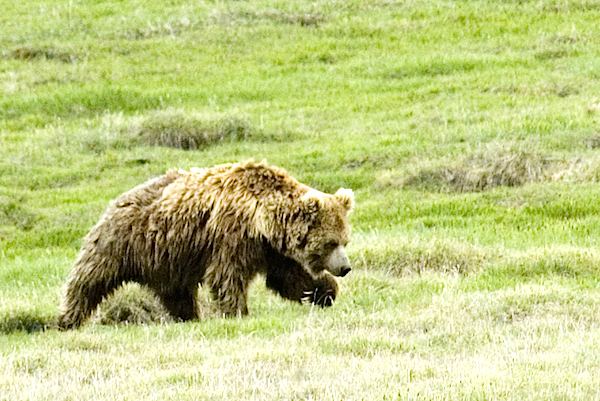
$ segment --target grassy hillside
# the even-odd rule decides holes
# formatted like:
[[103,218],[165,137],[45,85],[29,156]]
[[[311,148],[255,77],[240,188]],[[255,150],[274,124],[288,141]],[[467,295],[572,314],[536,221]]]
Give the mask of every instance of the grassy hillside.
[[[0,400],[140,399],[377,400],[600,399],[600,152],[600,0],[476,1],[195,1],[30,1],[17,3],[0,0],[0,353]],[[358,202],[352,218],[354,237],[349,249],[355,269],[341,281],[343,292],[335,306],[325,311],[288,303],[267,292],[261,279],[255,283],[250,302],[251,316],[244,319],[218,319],[203,293],[204,319],[193,323],[171,323],[145,290],[130,286],[105,304],[91,323],[72,333],[53,330],[62,286],[83,238],[110,201],[120,193],[172,167],[204,166],[249,158],[264,159],[283,167],[300,180],[325,192],[351,186]],[[115,324],[124,308],[145,324]]]

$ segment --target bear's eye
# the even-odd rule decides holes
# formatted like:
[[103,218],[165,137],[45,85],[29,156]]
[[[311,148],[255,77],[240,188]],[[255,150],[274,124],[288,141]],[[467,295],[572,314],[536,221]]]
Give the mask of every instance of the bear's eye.
[[330,241],[326,243],[325,247],[330,250],[332,250],[338,247],[339,244],[335,241]]

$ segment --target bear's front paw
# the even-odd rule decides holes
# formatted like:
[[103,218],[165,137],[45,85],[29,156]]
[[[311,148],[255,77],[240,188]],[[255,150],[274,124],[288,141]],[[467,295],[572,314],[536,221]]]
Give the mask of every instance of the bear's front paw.
[[320,279],[317,287],[310,291],[305,291],[305,296],[303,301],[308,302],[323,307],[329,307],[333,305],[337,295],[338,289],[338,285],[336,279],[328,273],[325,273]]
[[305,291],[305,295],[302,300],[303,303],[311,303],[315,305],[322,307],[328,307],[332,306],[335,300],[336,294],[330,289],[324,289],[319,287],[311,291]]

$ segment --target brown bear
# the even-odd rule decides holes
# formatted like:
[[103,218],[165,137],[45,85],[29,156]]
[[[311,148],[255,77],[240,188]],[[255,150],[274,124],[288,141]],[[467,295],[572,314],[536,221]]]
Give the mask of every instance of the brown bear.
[[265,274],[267,286],[285,298],[297,301],[307,299],[320,306],[330,306],[339,291],[335,276],[345,276],[351,269],[344,247],[349,240],[348,214],[354,203],[352,190],[340,189],[333,195],[322,193],[299,182],[282,169],[267,164],[250,161],[189,170],[172,170],[123,194],[112,203],[86,237],[66,285],[58,327],[65,329],[77,327],[87,319],[101,301],[124,282],[136,282],[147,286],[157,294],[173,317],[184,321],[198,317],[196,298],[199,284],[208,287],[222,314],[226,316],[247,315],[247,290],[252,279],[259,273]]

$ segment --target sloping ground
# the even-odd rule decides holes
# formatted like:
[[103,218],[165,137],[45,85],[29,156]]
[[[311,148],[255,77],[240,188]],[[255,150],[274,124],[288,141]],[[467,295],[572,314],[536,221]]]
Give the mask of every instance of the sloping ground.
[[[594,0],[497,2],[379,1],[286,2],[265,0],[251,2],[41,1],[15,4],[0,0],[0,269],[0,400],[141,399],[371,400],[598,399],[600,360],[598,270],[600,265],[599,98],[600,3]],[[60,333],[54,329],[61,289],[82,238],[114,196],[173,167],[188,168],[250,158],[266,159],[289,170],[296,178],[325,192],[348,186],[356,191],[357,207],[352,217],[354,235],[349,251],[356,269],[342,281],[342,292],[334,308],[323,310],[287,303],[268,293],[259,279],[252,288],[250,318],[225,320],[215,315],[207,293],[201,292],[202,322],[173,324],[155,298],[141,287],[129,286],[106,301],[90,323],[77,332]]]

